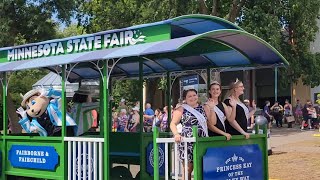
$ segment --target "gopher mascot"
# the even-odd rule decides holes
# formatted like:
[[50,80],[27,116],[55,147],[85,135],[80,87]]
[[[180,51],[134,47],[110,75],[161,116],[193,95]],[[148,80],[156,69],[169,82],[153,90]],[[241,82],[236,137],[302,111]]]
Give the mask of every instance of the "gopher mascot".
[[[16,112],[20,115],[20,119],[19,123],[22,127],[27,133],[38,133],[42,136],[61,136],[62,117],[62,113],[60,109],[61,107],[61,92],[53,89],[46,90],[44,89],[33,89],[26,93],[22,98],[21,106]],[[77,126],[74,120],[67,114],[66,117],[67,132],[67,136],[74,136],[77,130]]]

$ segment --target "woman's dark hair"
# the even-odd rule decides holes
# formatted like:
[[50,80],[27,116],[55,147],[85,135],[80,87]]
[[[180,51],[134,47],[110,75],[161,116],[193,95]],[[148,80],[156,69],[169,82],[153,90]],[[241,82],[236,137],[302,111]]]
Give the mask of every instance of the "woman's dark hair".
[[208,92],[209,98],[212,98],[212,96],[210,92],[212,86],[214,85],[218,85],[220,88],[221,91],[221,84],[217,82],[214,82],[210,84],[209,89],[209,94]]
[[75,93],[72,99],[73,102],[76,103],[83,103],[87,102],[88,95],[84,95],[76,93]]
[[184,90],[183,93],[183,99],[186,99],[186,96],[188,92],[192,91],[196,93],[197,95],[197,91],[194,89],[187,89],[189,90]]
[[161,109],[159,108],[158,108],[154,111],[158,111],[160,113],[158,114],[162,113]]

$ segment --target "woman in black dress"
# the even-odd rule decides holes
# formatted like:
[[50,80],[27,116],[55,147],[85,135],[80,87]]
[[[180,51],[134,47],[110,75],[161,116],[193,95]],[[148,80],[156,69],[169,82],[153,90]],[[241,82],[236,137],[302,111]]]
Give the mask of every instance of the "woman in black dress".
[[219,82],[215,81],[210,85],[209,90],[209,98],[206,104],[210,107],[211,111],[214,111],[216,115],[216,118],[211,121],[208,122],[208,132],[209,136],[221,136],[221,135],[225,136],[227,140],[230,140],[231,136],[232,135],[227,132],[226,131],[226,126],[225,128],[226,119],[236,130],[237,128],[240,132],[242,130],[238,123],[235,121],[236,111],[236,103],[232,98],[229,102],[230,106],[231,104],[231,109],[228,108],[225,103],[221,102],[219,98],[221,94],[221,86]]
[[233,128],[236,126],[232,126],[228,120],[225,124],[226,126],[226,132],[230,133],[232,135],[244,135],[247,139],[251,136],[247,133],[247,122],[250,117],[255,113],[256,109],[256,105],[254,100],[253,99],[252,104],[253,110],[249,112],[249,109],[243,104],[239,98],[239,96],[243,95],[244,93],[244,88],[245,90],[243,83],[239,80],[237,79],[236,81],[231,83],[229,87],[230,88],[228,92],[226,94],[224,102],[228,107],[228,108],[231,112],[232,108],[232,104],[231,106],[230,101],[235,101],[236,103],[236,109],[235,120],[237,123],[241,128]]

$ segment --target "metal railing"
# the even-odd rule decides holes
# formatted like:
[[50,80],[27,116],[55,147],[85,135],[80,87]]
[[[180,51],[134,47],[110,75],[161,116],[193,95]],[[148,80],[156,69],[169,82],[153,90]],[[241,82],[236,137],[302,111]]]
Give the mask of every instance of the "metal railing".
[[104,138],[94,138],[72,137],[64,137],[64,141],[68,142],[68,180],[103,180],[103,146]]
[[[178,180],[182,171],[183,167],[182,167],[179,159],[178,144],[179,143],[176,143],[174,138],[156,138],[156,142],[157,144],[164,143],[165,147],[164,153],[165,161],[165,180],[168,180],[170,175],[171,177],[172,175],[172,179]],[[197,140],[193,137],[189,138],[182,138],[181,144],[182,143],[184,147],[184,157],[188,157],[187,147],[187,143],[192,143],[196,141]],[[170,174],[169,171],[169,144],[172,144],[174,148],[173,149],[173,155],[171,159],[172,159],[172,166]],[[184,163],[184,169],[187,169],[188,169],[188,161],[183,161]],[[188,179],[188,171],[186,170],[184,171],[184,175],[185,179]]]

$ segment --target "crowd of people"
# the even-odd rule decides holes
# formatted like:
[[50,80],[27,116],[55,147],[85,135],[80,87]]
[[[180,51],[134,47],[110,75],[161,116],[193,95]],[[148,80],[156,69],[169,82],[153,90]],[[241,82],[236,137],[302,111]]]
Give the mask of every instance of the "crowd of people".
[[318,105],[313,105],[311,101],[309,100],[308,99],[304,105],[302,105],[299,99],[297,99],[295,107],[294,107],[290,104],[289,100],[285,100],[285,104],[283,106],[276,101],[271,107],[270,102],[271,101],[266,101],[263,111],[263,114],[267,119],[269,123],[269,127],[271,128],[273,120],[275,120],[276,126],[276,127],[281,128],[283,127],[283,122],[287,122],[288,126],[288,128],[292,128],[294,124],[299,125],[301,130],[310,129],[319,129],[319,123],[320,109]]
[[150,103],[146,103],[145,105],[145,109],[143,113],[143,121],[140,121],[140,114],[139,116],[140,108],[140,103],[138,100],[135,104],[134,107],[130,108],[127,107],[125,98],[120,100],[119,106],[117,109],[113,108],[112,119],[112,131],[115,132],[139,132],[140,122],[143,122],[143,127],[142,131],[145,132],[152,132],[152,129],[155,127],[159,128],[160,131],[164,132],[168,130],[168,108],[167,106],[153,110],[151,105]]

